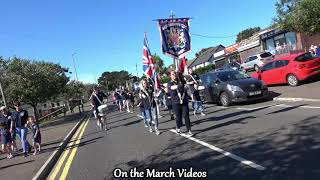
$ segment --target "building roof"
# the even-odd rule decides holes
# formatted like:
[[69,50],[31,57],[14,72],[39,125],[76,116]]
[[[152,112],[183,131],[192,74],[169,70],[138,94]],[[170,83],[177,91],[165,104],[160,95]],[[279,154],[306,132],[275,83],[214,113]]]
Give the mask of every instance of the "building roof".
[[223,47],[225,46],[219,45],[215,47],[211,47],[205,51],[200,55],[193,60],[189,65],[189,67],[193,67],[207,62],[212,62],[214,57],[213,55],[222,48],[225,48]]

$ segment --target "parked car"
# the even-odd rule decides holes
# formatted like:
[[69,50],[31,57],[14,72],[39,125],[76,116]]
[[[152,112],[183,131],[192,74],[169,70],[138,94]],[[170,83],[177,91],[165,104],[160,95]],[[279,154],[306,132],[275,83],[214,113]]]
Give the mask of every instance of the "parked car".
[[217,69],[217,71],[220,70],[238,70],[239,72],[240,68],[240,64],[237,62],[230,62],[232,63],[228,63],[222,66],[221,68]]
[[228,106],[235,102],[241,102],[254,100],[266,98],[268,93],[268,89],[266,85],[261,81],[257,79],[252,78],[243,72],[239,71],[231,70],[224,70],[220,71],[211,71],[207,73],[200,76],[203,84],[206,88],[202,92],[206,102],[220,103],[224,106]]
[[241,63],[241,70],[245,72],[250,70],[253,69],[257,72],[259,69],[261,67],[269,61],[273,60],[274,58],[274,56],[269,52],[265,52],[252,56],[248,57],[242,65]]
[[287,56],[282,57],[276,60],[270,62],[266,64],[257,72],[252,74],[251,76],[260,80],[264,81],[267,85],[278,84],[283,84],[287,83],[291,86],[297,86],[303,81],[311,77],[320,73],[320,57],[315,56],[310,53],[298,53],[300,54],[295,54]]

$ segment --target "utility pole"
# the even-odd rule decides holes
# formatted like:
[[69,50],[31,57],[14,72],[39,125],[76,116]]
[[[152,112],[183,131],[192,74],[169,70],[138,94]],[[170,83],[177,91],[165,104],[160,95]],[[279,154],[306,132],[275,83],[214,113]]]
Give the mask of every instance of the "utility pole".
[[2,87],[1,80],[0,81],[0,88],[2,99],[5,107],[6,106],[7,106],[4,94]]
[[138,66],[136,62],[136,70],[138,81],[139,79],[138,70]]
[[[74,59],[74,55],[77,53],[73,53],[72,56],[73,63],[76,77],[76,79],[79,83],[79,81],[78,77],[75,63]],[[79,111],[81,114],[80,105],[83,113],[84,112],[83,101],[82,95],[81,94],[80,101]]]
[[78,79],[76,67],[74,59],[74,55],[77,53],[73,53],[72,56],[73,63],[76,77],[76,80],[79,81]]

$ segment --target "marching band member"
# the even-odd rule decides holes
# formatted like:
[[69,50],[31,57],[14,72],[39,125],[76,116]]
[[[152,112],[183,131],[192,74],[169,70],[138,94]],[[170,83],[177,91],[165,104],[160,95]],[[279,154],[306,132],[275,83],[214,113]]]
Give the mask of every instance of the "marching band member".
[[177,77],[179,75],[175,71],[171,71],[170,74],[171,81],[168,84],[168,90],[169,88],[172,103],[176,116],[176,132],[180,134],[180,129],[182,125],[182,117],[184,118],[186,126],[188,133],[189,136],[192,136],[190,119],[189,114],[188,98],[188,94],[186,89],[185,86],[185,82],[183,78]]

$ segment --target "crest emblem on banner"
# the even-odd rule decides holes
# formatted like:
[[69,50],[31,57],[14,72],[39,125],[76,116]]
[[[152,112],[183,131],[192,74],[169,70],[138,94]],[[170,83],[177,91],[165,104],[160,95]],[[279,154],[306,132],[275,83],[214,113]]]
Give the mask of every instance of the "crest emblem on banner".
[[162,45],[162,50],[165,54],[174,58],[181,58],[185,56],[190,50],[191,52],[191,47],[189,29],[189,19],[187,18],[178,18],[173,19],[162,19],[158,20],[159,27]]

